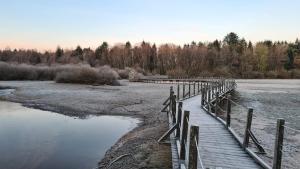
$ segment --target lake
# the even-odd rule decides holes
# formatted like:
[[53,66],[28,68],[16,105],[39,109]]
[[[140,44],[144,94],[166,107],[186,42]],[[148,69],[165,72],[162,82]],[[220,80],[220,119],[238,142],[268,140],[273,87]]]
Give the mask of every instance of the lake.
[[126,117],[108,116],[90,116],[84,119],[80,118],[71,117],[56,113],[23,107],[21,104],[9,102],[0,101],[0,169],[56,169],[89,169],[96,168],[98,163],[104,155],[107,150],[123,135],[137,126],[138,120]]

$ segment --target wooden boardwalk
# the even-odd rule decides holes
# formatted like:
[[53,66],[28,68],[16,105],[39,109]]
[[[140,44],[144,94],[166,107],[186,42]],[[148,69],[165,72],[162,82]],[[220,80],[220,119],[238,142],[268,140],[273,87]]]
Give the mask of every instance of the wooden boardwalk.
[[[183,101],[182,111],[190,111],[189,126],[194,125],[199,127],[199,139],[198,144],[199,150],[199,154],[202,163],[205,168],[240,169],[251,169],[262,168],[248,155],[233,136],[226,128],[223,124],[209,114],[204,111],[201,107],[201,95],[197,95],[199,96],[192,97]],[[202,168],[199,164],[197,168]]]
[[273,158],[273,167],[264,161],[249,147],[250,139],[260,154],[266,154],[266,152],[257,138],[251,128],[253,113],[253,109],[248,107],[247,117],[243,135],[241,138],[231,127],[231,104],[239,105],[231,99],[231,93],[236,89],[236,84],[234,80],[230,79],[207,79],[197,79],[169,81],[165,80],[164,83],[177,84],[176,91],[174,86],[170,86],[170,95],[163,104],[163,109],[160,111],[168,114],[169,120],[169,130],[164,133],[158,140],[159,144],[170,138],[172,151],[173,169],[255,169],[259,168],[270,169],[281,169],[283,140],[284,128],[284,119],[277,119],[276,133]]

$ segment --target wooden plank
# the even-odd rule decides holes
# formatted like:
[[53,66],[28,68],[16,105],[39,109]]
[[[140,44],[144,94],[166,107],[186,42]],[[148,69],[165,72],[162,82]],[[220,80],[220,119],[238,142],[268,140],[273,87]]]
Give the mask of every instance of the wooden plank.
[[[218,148],[226,150],[224,149],[236,149],[242,151],[243,151],[238,145],[230,144],[219,144],[215,143],[217,144],[205,143],[207,142],[203,143],[203,145],[200,145],[200,147],[211,148],[219,149]],[[205,140],[201,140],[199,141],[203,141]]]
[[225,164],[221,166],[217,165],[214,165],[212,162],[211,164],[207,164],[207,165],[206,167],[210,169],[216,169],[217,167],[221,167],[222,169],[226,168],[231,169],[253,169],[258,167],[252,166],[237,166],[233,164],[229,165],[231,164],[227,165]]
[[[244,166],[255,167],[253,168],[257,167],[257,164],[253,163],[253,161],[249,160],[241,160],[236,158],[232,160],[227,159],[223,158],[222,158],[219,160],[210,159],[209,157],[209,159],[203,158],[204,164],[209,164],[216,165],[224,167],[233,166],[238,167],[236,166],[246,167]],[[238,164],[243,164],[241,165]],[[216,158],[218,158],[217,156]]]
[[204,139],[205,143],[210,144],[218,144],[216,145],[220,144],[218,145],[222,144],[220,145],[227,145],[225,144],[229,145],[233,145],[238,146],[235,142],[227,143],[229,142],[224,142],[224,140],[220,141],[209,140],[205,140]]
[[216,154],[216,156],[219,155],[223,155],[221,156],[226,155],[228,157],[234,156],[235,157],[247,157],[247,160],[249,156],[248,155],[248,154],[242,151],[234,150],[230,150],[222,151],[221,149],[215,150],[217,149],[199,149],[201,155],[202,154]]
[[219,161],[212,159],[203,159],[205,160],[204,165],[215,165],[221,167],[236,167],[240,168],[249,167],[256,168],[257,166],[257,164],[256,164],[251,161],[244,161],[238,160],[240,161],[236,160],[231,162],[228,162],[228,159],[224,159]]
[[[210,151],[212,150],[205,151],[203,150],[200,152],[204,154],[203,158],[207,157],[208,155],[209,159],[214,158],[220,158],[225,159],[229,161],[232,160],[232,162],[235,162],[235,160],[240,160],[238,161],[245,160],[249,160],[249,155],[238,151],[234,151],[230,152],[228,151],[224,152],[220,151]],[[252,160],[249,161],[253,162]]]

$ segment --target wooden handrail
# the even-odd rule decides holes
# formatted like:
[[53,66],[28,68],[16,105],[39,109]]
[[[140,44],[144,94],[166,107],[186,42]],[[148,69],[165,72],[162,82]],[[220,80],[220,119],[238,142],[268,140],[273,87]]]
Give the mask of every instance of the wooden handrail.
[[[184,161],[187,167],[192,168],[197,168],[197,158],[200,158],[197,146],[199,141],[193,140],[199,136],[198,126],[191,126],[189,131],[189,111],[182,111],[182,104],[181,100],[187,99],[196,95],[201,94],[201,106],[205,111],[213,116],[223,124],[224,124],[229,131],[250,156],[264,168],[270,169],[271,167],[267,164],[251,150],[248,147],[250,138],[252,139],[260,150],[263,150],[251,129],[252,115],[253,109],[249,109],[247,124],[247,128],[245,130],[245,136],[243,142],[231,127],[231,108],[232,102],[229,93],[236,88],[236,84],[234,80],[219,79],[215,80],[211,79],[197,82],[184,79],[184,81],[177,81],[177,95],[174,94],[173,87],[170,88],[170,97],[164,102],[166,110],[171,117],[172,125],[168,132],[164,134],[162,138],[166,138],[173,132],[175,132],[175,138],[179,143],[179,158]],[[283,131],[282,130],[282,122],[278,122],[276,139],[275,150],[279,150],[282,146]],[[282,152],[275,151],[273,166],[274,169],[280,169]],[[219,103],[225,98],[227,104],[225,110],[222,110]],[[226,113],[226,121],[219,117],[220,109],[224,113]],[[186,94],[185,91],[186,81],[188,82],[188,91]],[[189,142],[189,152],[187,152],[186,143]],[[193,85],[193,90],[191,90],[191,81]],[[211,107],[214,107],[214,113],[212,112]],[[182,90],[182,98],[179,96]],[[196,83],[197,85],[197,92],[196,92]],[[201,163],[201,167],[203,167]]]

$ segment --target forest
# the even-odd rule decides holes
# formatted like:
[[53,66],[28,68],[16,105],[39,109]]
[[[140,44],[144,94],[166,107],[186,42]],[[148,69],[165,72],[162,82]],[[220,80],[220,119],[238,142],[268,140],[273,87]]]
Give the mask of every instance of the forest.
[[297,38],[295,42],[277,41],[266,40],[254,43],[241,38],[236,33],[232,32],[225,36],[223,40],[216,40],[212,42],[193,42],[181,46],[169,43],[156,46],[156,44],[149,43],[144,41],[138,44],[133,45],[129,42],[122,44],[116,44],[112,46],[105,42],[95,49],[88,48],[84,48],[77,46],[74,50],[57,47],[56,51],[50,51],[40,52],[36,50],[22,49],[6,49],[0,50],[0,61],[12,64],[26,64],[40,66],[48,66],[70,64],[87,64],[93,67],[98,67],[106,65],[119,69],[125,69],[126,67],[142,69],[148,75],[153,74],[167,75],[170,77],[187,77],[210,76],[219,76],[239,78],[300,78],[300,42]]

